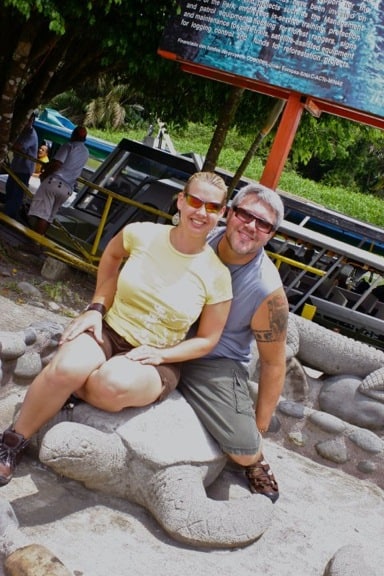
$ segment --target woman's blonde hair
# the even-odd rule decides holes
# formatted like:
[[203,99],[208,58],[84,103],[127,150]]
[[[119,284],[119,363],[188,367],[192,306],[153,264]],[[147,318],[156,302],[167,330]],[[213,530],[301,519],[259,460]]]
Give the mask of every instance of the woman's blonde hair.
[[225,182],[222,177],[218,175],[214,172],[204,171],[193,173],[193,175],[188,179],[183,191],[188,193],[190,186],[193,182],[198,181],[206,182],[214,186],[223,192],[223,206],[227,200],[228,190]]

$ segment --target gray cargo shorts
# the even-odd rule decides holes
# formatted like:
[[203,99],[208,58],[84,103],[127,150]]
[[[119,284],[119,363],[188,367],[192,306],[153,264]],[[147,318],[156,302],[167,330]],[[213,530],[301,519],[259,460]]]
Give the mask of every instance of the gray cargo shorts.
[[192,407],[202,423],[226,454],[251,455],[259,452],[262,439],[256,425],[254,404],[248,389],[248,374],[245,368],[238,362],[224,358],[217,359],[198,359],[182,363],[181,368],[181,377],[178,388]]

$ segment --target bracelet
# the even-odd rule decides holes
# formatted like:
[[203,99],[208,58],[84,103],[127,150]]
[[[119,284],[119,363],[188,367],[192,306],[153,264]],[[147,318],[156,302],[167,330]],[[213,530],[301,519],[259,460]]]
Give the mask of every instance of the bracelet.
[[85,308],[85,312],[87,311],[91,311],[93,310],[98,312],[104,317],[107,311],[105,305],[104,305],[100,303],[91,303]]

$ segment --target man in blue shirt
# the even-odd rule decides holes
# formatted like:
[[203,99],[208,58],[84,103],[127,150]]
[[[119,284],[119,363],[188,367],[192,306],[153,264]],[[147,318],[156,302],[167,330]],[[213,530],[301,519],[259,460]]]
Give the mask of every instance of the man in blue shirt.
[[36,192],[31,204],[28,215],[35,217],[34,230],[44,236],[50,224],[54,219],[60,207],[71,195],[77,179],[80,175],[89,157],[89,153],[84,143],[86,139],[87,132],[84,126],[77,126],[73,131],[69,142],[62,145],[56,153],[53,159],[48,163],[43,165],[41,178],[42,182]]
[[[282,201],[276,192],[259,184],[248,184],[236,195],[228,211],[226,227],[217,227],[208,241],[231,272],[233,295],[230,313],[220,341],[210,354],[202,358],[183,363],[179,389],[194,409],[200,420],[230,459],[243,467],[252,492],[265,495],[274,503],[279,496],[278,485],[272,472],[262,453],[262,434],[267,432],[284,384],[286,367],[285,347],[288,316],[288,303],[278,270],[265,252],[264,247],[270,240],[281,223],[284,211]],[[250,361],[253,338],[255,338],[259,357],[259,378],[256,408],[250,394],[248,384],[248,366]]]
[[[22,183],[27,187],[35,166],[35,161],[21,156],[16,152],[20,152],[36,159],[38,150],[38,137],[33,125],[35,117],[35,112],[29,118],[28,122],[13,146],[13,149],[15,153],[12,161],[10,165],[11,169]],[[13,218],[18,219],[20,215],[20,210],[22,206],[24,191],[22,187],[17,183],[13,177],[9,175],[7,179],[5,191],[5,200],[4,213]]]

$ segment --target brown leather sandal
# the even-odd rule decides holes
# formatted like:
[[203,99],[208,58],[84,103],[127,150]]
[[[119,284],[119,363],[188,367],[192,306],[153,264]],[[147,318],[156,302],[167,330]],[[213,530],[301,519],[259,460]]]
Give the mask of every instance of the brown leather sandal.
[[250,489],[252,493],[264,495],[270,499],[272,503],[276,502],[279,497],[278,485],[276,480],[268,463],[264,459],[263,455],[261,455],[260,459],[254,464],[245,468],[246,476],[248,480]]

